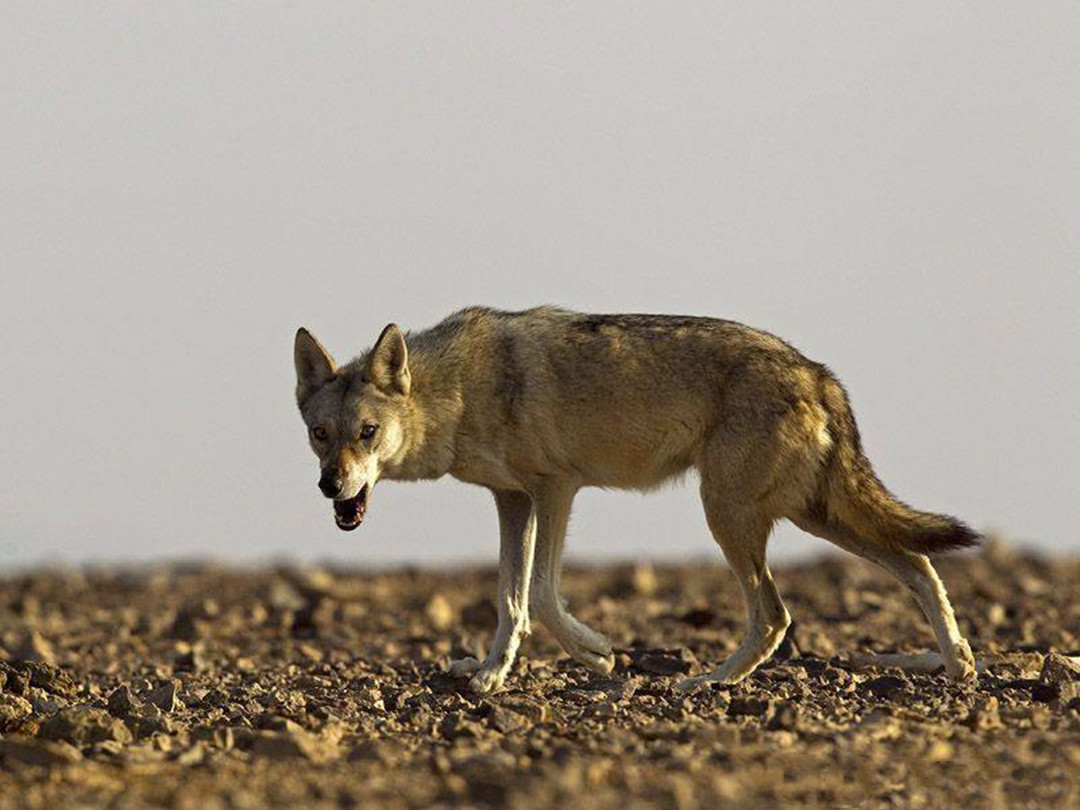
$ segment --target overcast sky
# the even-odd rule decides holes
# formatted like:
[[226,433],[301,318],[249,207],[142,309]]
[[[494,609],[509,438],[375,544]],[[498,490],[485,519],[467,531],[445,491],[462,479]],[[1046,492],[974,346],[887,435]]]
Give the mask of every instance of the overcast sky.
[[[343,360],[367,347],[387,321],[418,329],[469,303],[518,308],[546,302],[587,311],[655,311],[722,316],[769,329],[835,369],[851,391],[869,453],[884,480],[904,499],[1047,549],[1080,551],[1077,530],[1080,273],[1080,6],[1074,2],[745,3],[638,4],[160,2],[4,3],[0,33],[0,565],[187,557],[337,559],[355,564],[495,560],[498,542],[490,495],[461,483],[381,484],[364,527],[348,535],[335,529],[292,397],[291,345],[296,326],[307,325]],[[569,550],[580,557],[714,554],[692,483],[651,496],[586,491],[578,499]],[[774,557],[823,552],[825,543],[784,526],[773,539]]]

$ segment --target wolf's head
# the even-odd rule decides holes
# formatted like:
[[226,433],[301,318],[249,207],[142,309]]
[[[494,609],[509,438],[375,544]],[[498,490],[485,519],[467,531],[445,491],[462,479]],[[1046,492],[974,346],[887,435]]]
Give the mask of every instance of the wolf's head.
[[384,329],[375,345],[364,358],[339,369],[330,355],[309,331],[301,327],[296,334],[294,352],[297,380],[296,396],[312,448],[319,458],[321,471],[318,487],[327,498],[333,499],[335,520],[338,527],[347,531],[357,528],[363,520],[371,492],[384,467],[402,452],[404,444],[404,417],[411,384],[406,343],[398,326],[391,324]]

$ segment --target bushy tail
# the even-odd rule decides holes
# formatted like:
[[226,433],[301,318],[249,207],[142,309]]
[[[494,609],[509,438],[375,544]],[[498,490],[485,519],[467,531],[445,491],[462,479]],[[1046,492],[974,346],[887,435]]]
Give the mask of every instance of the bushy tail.
[[821,381],[822,401],[829,418],[829,431],[834,445],[825,468],[817,500],[812,506],[816,518],[842,527],[864,539],[887,547],[900,548],[923,554],[935,554],[978,544],[980,535],[958,519],[945,515],[919,511],[910,507],[892,495],[877,476],[862,449],[860,437],[847,395],[841,384],[827,369],[823,369]]

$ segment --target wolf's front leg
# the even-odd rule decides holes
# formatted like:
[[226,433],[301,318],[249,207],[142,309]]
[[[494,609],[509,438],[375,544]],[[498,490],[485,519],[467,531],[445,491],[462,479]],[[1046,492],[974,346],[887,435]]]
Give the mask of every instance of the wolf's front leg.
[[471,677],[470,686],[477,693],[484,694],[498,690],[502,685],[514,661],[521,639],[529,634],[529,591],[535,544],[536,524],[532,499],[525,492],[493,490],[500,520],[500,554],[498,608],[498,627],[489,653],[483,664],[473,657],[452,662],[448,673],[456,677]]
[[610,641],[606,637],[583,624],[569,613],[559,593],[561,574],[561,560],[571,506],[577,489],[570,482],[553,482],[536,494],[537,525],[536,560],[531,595],[531,604],[536,618],[540,619],[568,654],[578,662],[603,675],[610,674],[614,667],[614,658]]

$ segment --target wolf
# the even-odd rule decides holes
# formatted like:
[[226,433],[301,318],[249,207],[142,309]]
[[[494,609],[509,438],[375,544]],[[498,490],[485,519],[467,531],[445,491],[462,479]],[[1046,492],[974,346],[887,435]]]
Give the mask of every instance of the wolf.
[[532,618],[541,621],[572,658],[599,673],[610,674],[615,663],[607,637],[574,618],[560,594],[561,559],[572,502],[583,486],[648,491],[695,469],[708,527],[736,577],[746,604],[749,628],[735,652],[714,670],[679,684],[686,690],[711,682],[732,684],[746,677],[778,649],[791,622],[766,561],[766,544],[775,523],[782,519],[879,565],[906,585],[932,626],[945,670],[956,681],[975,678],[975,661],[928,555],[977,544],[980,535],[953,517],[916,510],[894,497],[878,478],[864,452],[847,393],[835,375],[776,336],[732,321],[704,317],[634,314],[589,315],[546,306],[515,312],[473,306],[453,314],[429,329],[405,334],[394,324],[386,325],[372,348],[340,367],[308,329],[298,329],[294,346],[297,402],[320,467],[319,490],[332,501],[336,526],[349,532],[361,525],[380,480],[415,481],[449,476],[491,491],[501,526],[497,628],[488,656],[452,661],[449,671],[482,695],[502,687]]

